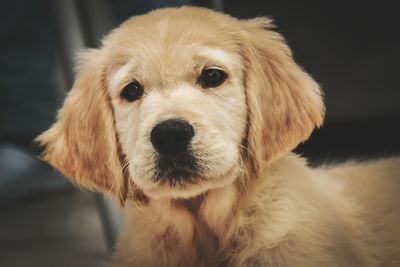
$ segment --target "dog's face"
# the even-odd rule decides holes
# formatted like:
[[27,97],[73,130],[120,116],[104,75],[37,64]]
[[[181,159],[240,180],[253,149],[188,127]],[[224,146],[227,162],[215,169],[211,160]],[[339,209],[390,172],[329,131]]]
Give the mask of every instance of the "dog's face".
[[216,48],[196,40],[188,40],[185,31],[180,32],[173,43],[160,43],[158,35],[165,35],[177,34],[168,32],[176,30],[176,25],[165,29],[162,24],[167,22],[162,21],[152,26],[157,36],[145,35],[140,39],[148,44],[148,47],[130,51],[126,56],[126,62],[110,75],[108,88],[114,110],[116,127],[122,149],[129,164],[129,172],[134,182],[148,195],[152,197],[168,196],[185,197],[196,195],[210,188],[230,183],[237,175],[240,158],[240,146],[244,135],[246,123],[246,102],[242,75],[243,67],[240,58],[235,54],[221,47]]
[[155,14],[149,16],[149,20],[141,21],[142,18],[130,21],[134,26],[123,25],[118,37],[109,37],[120,40],[127,37],[126,30],[143,29],[137,31],[136,36],[128,36],[128,50],[119,51],[120,44],[111,41],[108,50],[117,51],[118,55],[112,54],[110,58],[123,58],[122,62],[112,68],[108,75],[108,89],[114,111],[116,127],[122,149],[129,164],[129,173],[136,185],[151,197],[171,196],[176,197],[191,197],[211,188],[231,183],[238,175],[241,159],[240,148],[245,132],[247,111],[245,91],[243,78],[244,68],[243,60],[238,52],[241,48],[230,38],[218,38],[218,25],[205,22],[202,29],[190,30],[192,21],[188,18],[174,19],[170,16],[162,16]]
[[268,29],[270,22],[265,19],[242,21],[204,9],[193,8],[159,10],[146,15],[132,18],[105,38],[102,48],[87,52],[82,58],[82,66],[76,82],[60,112],[59,120],[51,129],[38,138],[46,147],[44,157],[78,184],[122,195],[126,194],[126,187],[132,183],[149,197],[158,198],[163,197],[186,198],[195,196],[213,188],[230,184],[246,172],[256,176],[262,173],[263,166],[283,155],[309,136],[313,128],[322,122],[323,106],[317,84],[294,63],[289,50],[280,35]]

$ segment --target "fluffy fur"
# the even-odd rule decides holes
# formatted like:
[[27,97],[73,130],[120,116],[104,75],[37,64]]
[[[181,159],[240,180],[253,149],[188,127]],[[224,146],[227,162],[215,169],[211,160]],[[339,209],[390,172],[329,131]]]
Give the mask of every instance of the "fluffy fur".
[[[297,65],[281,35],[273,31],[271,21],[265,18],[240,20],[205,9],[184,7],[176,9],[163,9],[130,19],[105,37],[101,48],[87,51],[81,57],[80,70],[75,83],[59,113],[58,121],[37,139],[45,148],[43,158],[65,174],[78,186],[103,192],[119,201],[126,211],[126,227],[116,251],[112,266],[168,267],[173,266],[230,266],[313,267],[328,266],[391,267],[400,266],[400,214],[399,210],[400,160],[396,158],[313,169],[309,167],[304,159],[291,153],[296,146],[307,139],[314,128],[323,124],[324,108],[319,85]],[[182,118],[193,124],[196,134],[190,145],[203,170],[201,179],[193,176],[192,183],[175,186],[151,180],[156,171],[154,150],[149,139],[149,133],[156,123],[169,118]],[[218,67],[228,74],[228,80],[217,88],[203,89],[195,81],[204,67]],[[128,103],[120,98],[121,89],[134,79],[144,84],[145,94],[139,101]]]

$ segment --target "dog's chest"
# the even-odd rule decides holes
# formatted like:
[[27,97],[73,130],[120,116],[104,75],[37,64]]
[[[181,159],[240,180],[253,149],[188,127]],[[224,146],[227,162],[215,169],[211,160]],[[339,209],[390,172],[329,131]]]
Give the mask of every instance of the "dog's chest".
[[201,199],[191,199],[193,200],[183,202],[171,203],[167,213],[165,209],[161,211],[157,224],[148,224],[147,230],[153,232],[151,245],[159,255],[154,255],[156,258],[165,259],[165,266],[219,266],[226,266],[221,260],[227,258],[223,255],[226,249],[221,236],[224,225],[216,228],[214,224],[210,224],[206,219],[202,213],[202,204],[204,204]]

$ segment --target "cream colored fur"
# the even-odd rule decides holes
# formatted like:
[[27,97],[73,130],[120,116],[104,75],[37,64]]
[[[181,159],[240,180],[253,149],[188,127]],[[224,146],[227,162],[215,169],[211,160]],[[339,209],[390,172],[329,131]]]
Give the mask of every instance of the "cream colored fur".
[[[273,26],[268,19],[239,20],[205,9],[184,7],[177,9],[164,9],[130,19],[108,35],[100,49],[90,50],[82,55],[80,72],[54,126],[39,137],[37,141],[46,147],[42,156],[79,186],[100,191],[116,199],[124,209],[127,221],[111,265],[117,267],[139,266],[146,267],[223,267],[337,267],[400,267],[400,160],[395,158],[358,163],[352,162],[341,165],[310,168],[305,159],[291,153],[296,146],[307,139],[314,128],[323,124],[324,108],[319,87],[315,81],[296,64],[282,36],[272,30]],[[190,146],[204,170],[202,179],[176,187],[152,180],[156,171],[155,152],[149,140],[149,132],[158,122],[171,118],[183,118],[192,124],[196,133]],[[229,77],[219,88],[202,89],[196,81],[203,68],[221,68]],[[135,79],[145,87],[144,97],[132,103],[124,101],[120,96],[121,90]]]

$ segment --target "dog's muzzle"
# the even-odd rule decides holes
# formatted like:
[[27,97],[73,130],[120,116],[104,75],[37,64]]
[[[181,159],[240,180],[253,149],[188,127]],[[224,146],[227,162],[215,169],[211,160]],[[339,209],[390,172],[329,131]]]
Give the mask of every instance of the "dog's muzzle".
[[190,180],[198,176],[199,176],[199,170],[197,162],[190,149],[190,143],[195,134],[194,129],[190,123],[185,120],[179,119],[168,119],[157,124],[152,130],[150,136],[150,140],[157,153],[157,171],[154,179],[156,180],[167,179],[172,184],[179,183]]

